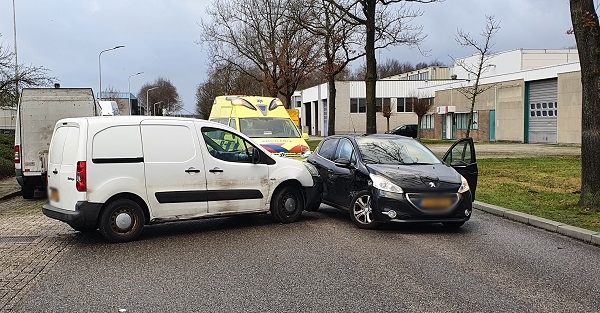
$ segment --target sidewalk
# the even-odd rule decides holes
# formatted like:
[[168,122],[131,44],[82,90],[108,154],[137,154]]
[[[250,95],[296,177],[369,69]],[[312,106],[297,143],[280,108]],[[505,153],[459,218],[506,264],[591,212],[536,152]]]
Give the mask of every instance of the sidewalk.
[[0,200],[5,200],[10,198],[16,196],[20,195],[21,191],[21,188],[17,181],[15,177],[10,177],[8,178],[0,179]]

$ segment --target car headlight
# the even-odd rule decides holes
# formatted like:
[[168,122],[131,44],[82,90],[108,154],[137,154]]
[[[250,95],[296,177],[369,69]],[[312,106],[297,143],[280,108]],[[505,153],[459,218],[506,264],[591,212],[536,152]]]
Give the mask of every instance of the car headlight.
[[369,174],[372,182],[372,186],[383,191],[386,191],[396,193],[403,193],[403,189],[390,181],[387,179],[381,176],[373,174]]
[[306,150],[303,152],[302,152],[301,156],[302,154],[302,158],[309,158],[307,157],[311,155],[311,153],[310,149],[308,149]]
[[319,176],[318,170],[317,170],[315,166],[310,163],[306,162],[303,162],[304,165],[312,176]]
[[458,191],[459,193],[463,193],[470,190],[470,188],[467,180],[462,176],[461,177],[461,185]]

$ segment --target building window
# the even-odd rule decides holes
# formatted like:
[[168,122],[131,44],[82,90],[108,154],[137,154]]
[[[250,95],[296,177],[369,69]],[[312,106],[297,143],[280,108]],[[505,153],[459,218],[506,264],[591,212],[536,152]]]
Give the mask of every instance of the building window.
[[406,98],[405,101],[405,112],[413,112],[413,104],[419,99],[415,98]]
[[366,99],[364,98],[351,98],[350,101],[350,107],[351,105],[350,112],[353,113],[365,113],[366,111]]
[[397,105],[396,112],[405,112],[405,98],[397,98]]
[[[459,130],[467,130],[468,126],[469,118],[470,113],[457,113],[455,114],[456,124],[456,129]],[[478,112],[473,112],[473,121],[471,129],[473,130],[477,130],[478,128]]]
[[545,103],[543,102],[541,103],[531,103],[530,106],[530,116],[533,117],[545,117],[549,116],[552,117],[556,117],[557,115],[557,102],[549,102]]
[[421,125],[421,129],[426,130],[433,130],[434,128],[434,114],[428,114],[422,117]]

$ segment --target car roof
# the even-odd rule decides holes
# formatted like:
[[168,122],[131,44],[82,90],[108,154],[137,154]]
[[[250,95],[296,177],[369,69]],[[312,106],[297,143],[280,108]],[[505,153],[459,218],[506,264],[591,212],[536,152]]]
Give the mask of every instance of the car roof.
[[350,138],[354,139],[359,138],[366,138],[387,139],[399,139],[414,140],[413,138],[404,136],[401,136],[393,134],[358,134],[355,133],[351,134],[338,134],[326,137],[324,140],[326,139],[335,138]]

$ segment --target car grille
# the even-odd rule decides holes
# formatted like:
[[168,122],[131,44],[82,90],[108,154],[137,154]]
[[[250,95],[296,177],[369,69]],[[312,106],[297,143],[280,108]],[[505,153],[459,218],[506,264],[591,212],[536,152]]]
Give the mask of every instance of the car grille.
[[407,193],[406,196],[411,205],[421,212],[427,214],[442,214],[447,213],[453,210],[456,206],[460,200],[459,194],[457,193],[438,194],[424,193]]

